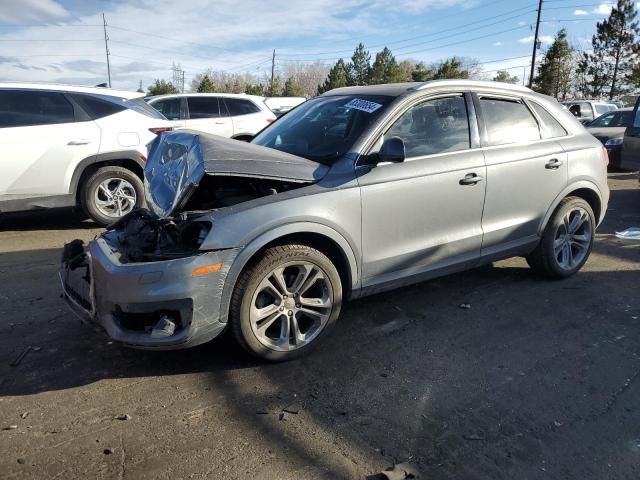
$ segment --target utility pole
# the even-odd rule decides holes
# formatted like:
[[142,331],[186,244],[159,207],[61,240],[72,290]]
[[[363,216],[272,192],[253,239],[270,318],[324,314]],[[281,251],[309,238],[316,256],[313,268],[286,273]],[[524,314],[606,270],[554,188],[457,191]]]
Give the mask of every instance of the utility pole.
[[111,83],[110,64],[110,60],[109,58],[110,54],[109,50],[108,45],[107,24],[105,16],[103,11],[102,17],[103,15],[103,20],[104,38],[105,42],[106,60],[107,64],[108,80],[108,87],[111,88]]
[[536,25],[533,46],[531,66],[529,82],[529,88],[532,87],[535,70],[536,55],[538,46],[539,29],[540,23],[543,0],[539,0]]
[[272,57],[271,74],[271,86],[273,85],[275,73],[275,58],[276,52],[274,48]]

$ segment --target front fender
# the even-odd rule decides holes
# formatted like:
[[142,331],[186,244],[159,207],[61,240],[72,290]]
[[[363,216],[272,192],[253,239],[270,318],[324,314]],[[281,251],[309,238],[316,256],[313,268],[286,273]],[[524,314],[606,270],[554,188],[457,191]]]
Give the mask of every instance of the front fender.
[[312,222],[296,222],[283,225],[268,231],[255,238],[243,247],[231,266],[224,285],[221,299],[220,322],[227,323],[231,298],[239,276],[251,258],[266,245],[280,238],[297,233],[313,233],[325,236],[335,242],[343,252],[347,260],[350,271],[351,289],[356,291],[360,286],[360,267],[355,246],[336,230],[324,224]]

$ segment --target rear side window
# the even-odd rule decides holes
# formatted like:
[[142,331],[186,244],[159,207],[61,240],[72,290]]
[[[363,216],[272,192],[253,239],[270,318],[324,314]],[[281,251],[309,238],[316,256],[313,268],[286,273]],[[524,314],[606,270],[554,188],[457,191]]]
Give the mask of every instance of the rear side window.
[[125,107],[148,117],[157,119],[161,119],[165,120],[164,116],[154,108],[149,105],[141,98],[132,99],[124,101]]
[[531,101],[531,106],[542,122],[542,129],[541,133],[543,138],[553,138],[567,136],[567,132],[562,126],[545,108],[535,102]]
[[609,111],[615,110],[615,108],[613,105],[605,104],[594,104],[594,108],[597,115],[600,115],[605,113]]
[[64,94],[58,92],[34,91],[5,90],[0,92],[0,127],[13,127],[71,123],[75,121],[73,105],[65,98]]
[[220,117],[220,109],[218,97],[188,97],[189,118],[193,119],[216,118]]
[[539,128],[535,119],[527,107],[520,100],[488,97],[480,97],[480,102],[482,114],[488,137],[488,145],[493,146],[525,142],[530,141],[541,139]]
[[72,94],[72,98],[76,101],[92,120],[103,118],[122,111],[126,109],[123,103],[118,103],[94,96],[86,95]]
[[180,120],[180,112],[181,98],[172,98],[169,99],[158,101],[151,104],[152,108],[153,107],[165,116],[169,120]]
[[261,112],[260,108],[251,101],[250,100],[233,98],[224,98],[223,100],[225,103],[230,116],[238,116]]

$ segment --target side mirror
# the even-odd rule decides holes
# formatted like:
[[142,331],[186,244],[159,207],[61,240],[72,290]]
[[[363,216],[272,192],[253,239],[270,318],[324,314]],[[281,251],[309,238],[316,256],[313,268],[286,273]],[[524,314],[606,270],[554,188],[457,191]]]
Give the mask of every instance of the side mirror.
[[405,143],[400,137],[394,136],[384,141],[378,154],[379,163],[383,162],[400,163],[404,161],[406,157]]

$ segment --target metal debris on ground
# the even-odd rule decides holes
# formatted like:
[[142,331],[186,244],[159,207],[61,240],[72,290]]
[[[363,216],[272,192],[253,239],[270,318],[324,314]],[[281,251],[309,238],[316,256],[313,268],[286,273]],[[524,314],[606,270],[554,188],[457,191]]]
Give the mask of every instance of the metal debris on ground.
[[464,309],[471,309],[471,304],[469,303],[463,303],[459,305],[459,308]]
[[615,232],[615,236],[618,238],[625,240],[640,240],[640,227],[632,227],[619,232]]
[[405,462],[398,464],[394,465],[394,467],[381,472],[381,475],[385,477],[389,480],[419,479],[420,476],[417,470],[410,463]]
[[26,356],[31,350],[31,346],[27,346],[10,364],[10,366],[15,367],[19,365]]

